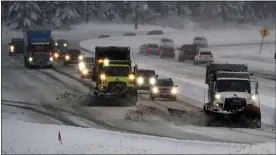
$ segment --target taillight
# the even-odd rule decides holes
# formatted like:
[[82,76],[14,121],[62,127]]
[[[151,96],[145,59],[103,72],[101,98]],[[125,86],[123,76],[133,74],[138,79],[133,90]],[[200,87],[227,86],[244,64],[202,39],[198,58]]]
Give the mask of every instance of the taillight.
[[213,56],[212,55],[209,57],[213,59]]
[[156,48],[157,51],[160,51],[160,48]]
[[165,51],[161,51],[164,53],[165,53]]
[[149,50],[149,48],[146,48],[146,50]]

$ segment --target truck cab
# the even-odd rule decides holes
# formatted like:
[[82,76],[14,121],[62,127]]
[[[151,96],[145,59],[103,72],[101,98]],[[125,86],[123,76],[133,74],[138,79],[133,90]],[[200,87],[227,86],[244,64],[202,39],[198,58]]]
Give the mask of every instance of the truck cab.
[[54,48],[52,39],[51,35],[51,31],[43,30],[27,30],[24,34],[24,62],[26,67],[30,68],[34,66],[38,66],[42,67],[46,66],[52,68],[53,66],[53,52]]
[[137,91],[135,85],[135,81],[136,77],[134,71],[136,67],[132,68],[130,57],[130,47],[119,47],[110,46],[106,47],[95,47],[95,65],[93,68],[92,81],[96,82],[96,86],[94,90],[94,95],[104,97],[110,96],[108,97],[115,97],[112,99],[119,99],[123,98],[127,96],[134,99],[131,105],[136,104],[137,100]]
[[[204,107],[205,110],[217,113],[228,115],[233,115],[242,113],[248,116],[253,117],[259,121],[257,126],[261,126],[260,119],[261,115],[260,108],[260,101],[258,95],[258,81],[251,81],[250,78],[253,74],[248,72],[247,65],[239,64],[208,64],[206,71],[206,84],[208,84],[208,103]],[[255,82],[255,93],[252,89],[251,84]]]

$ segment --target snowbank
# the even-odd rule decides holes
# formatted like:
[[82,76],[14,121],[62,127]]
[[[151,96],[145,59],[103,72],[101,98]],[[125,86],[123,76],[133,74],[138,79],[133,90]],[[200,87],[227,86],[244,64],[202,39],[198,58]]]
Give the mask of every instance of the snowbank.
[[[167,138],[163,138],[151,136],[130,134],[95,129],[81,128],[57,125],[36,124],[19,121],[12,118],[2,120],[2,153],[15,153],[52,154],[99,154],[103,153],[130,154],[147,154],[154,153],[158,154],[161,153],[172,154],[176,153],[181,154],[185,153],[190,154],[232,154],[243,150],[243,148],[249,148],[251,145],[244,144],[222,143],[208,142],[192,141],[178,140]],[[273,152],[272,145],[268,148],[263,148],[257,152]],[[61,145],[58,140],[58,131],[60,130],[63,145]]]

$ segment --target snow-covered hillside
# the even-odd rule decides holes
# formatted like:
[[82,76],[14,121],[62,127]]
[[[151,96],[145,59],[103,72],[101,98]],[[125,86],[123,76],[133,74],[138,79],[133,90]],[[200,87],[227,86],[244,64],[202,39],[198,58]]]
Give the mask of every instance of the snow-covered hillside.
[[[2,153],[39,154],[100,154],[104,153],[131,154],[150,154],[154,153],[182,154],[225,154],[248,153],[260,153],[275,154],[275,149],[274,142],[263,144],[254,145],[242,144],[224,143],[210,142],[190,141],[178,140],[167,138],[162,138],[150,136],[130,134],[95,129],[81,128],[58,125],[37,124],[20,121],[12,117],[2,119],[2,141],[6,143],[2,143]],[[62,145],[58,139],[58,134],[59,130],[61,135]]]

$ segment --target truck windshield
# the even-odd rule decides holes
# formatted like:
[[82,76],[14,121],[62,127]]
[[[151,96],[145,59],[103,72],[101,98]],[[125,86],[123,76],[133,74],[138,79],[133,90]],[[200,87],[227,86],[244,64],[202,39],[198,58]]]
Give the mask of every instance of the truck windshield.
[[30,47],[30,49],[35,50],[51,50],[51,44],[32,44],[28,47]]
[[150,77],[155,77],[155,72],[153,71],[137,71],[137,76]]
[[218,92],[244,92],[251,93],[251,86],[249,81],[247,80],[219,80],[217,81],[216,90]]
[[107,67],[103,67],[102,71],[107,75],[105,76],[128,76],[130,72],[131,72],[130,67],[126,66],[105,66]]
[[157,80],[157,85],[159,86],[163,86],[167,87],[170,86],[174,86],[174,83],[172,81],[168,80]]

